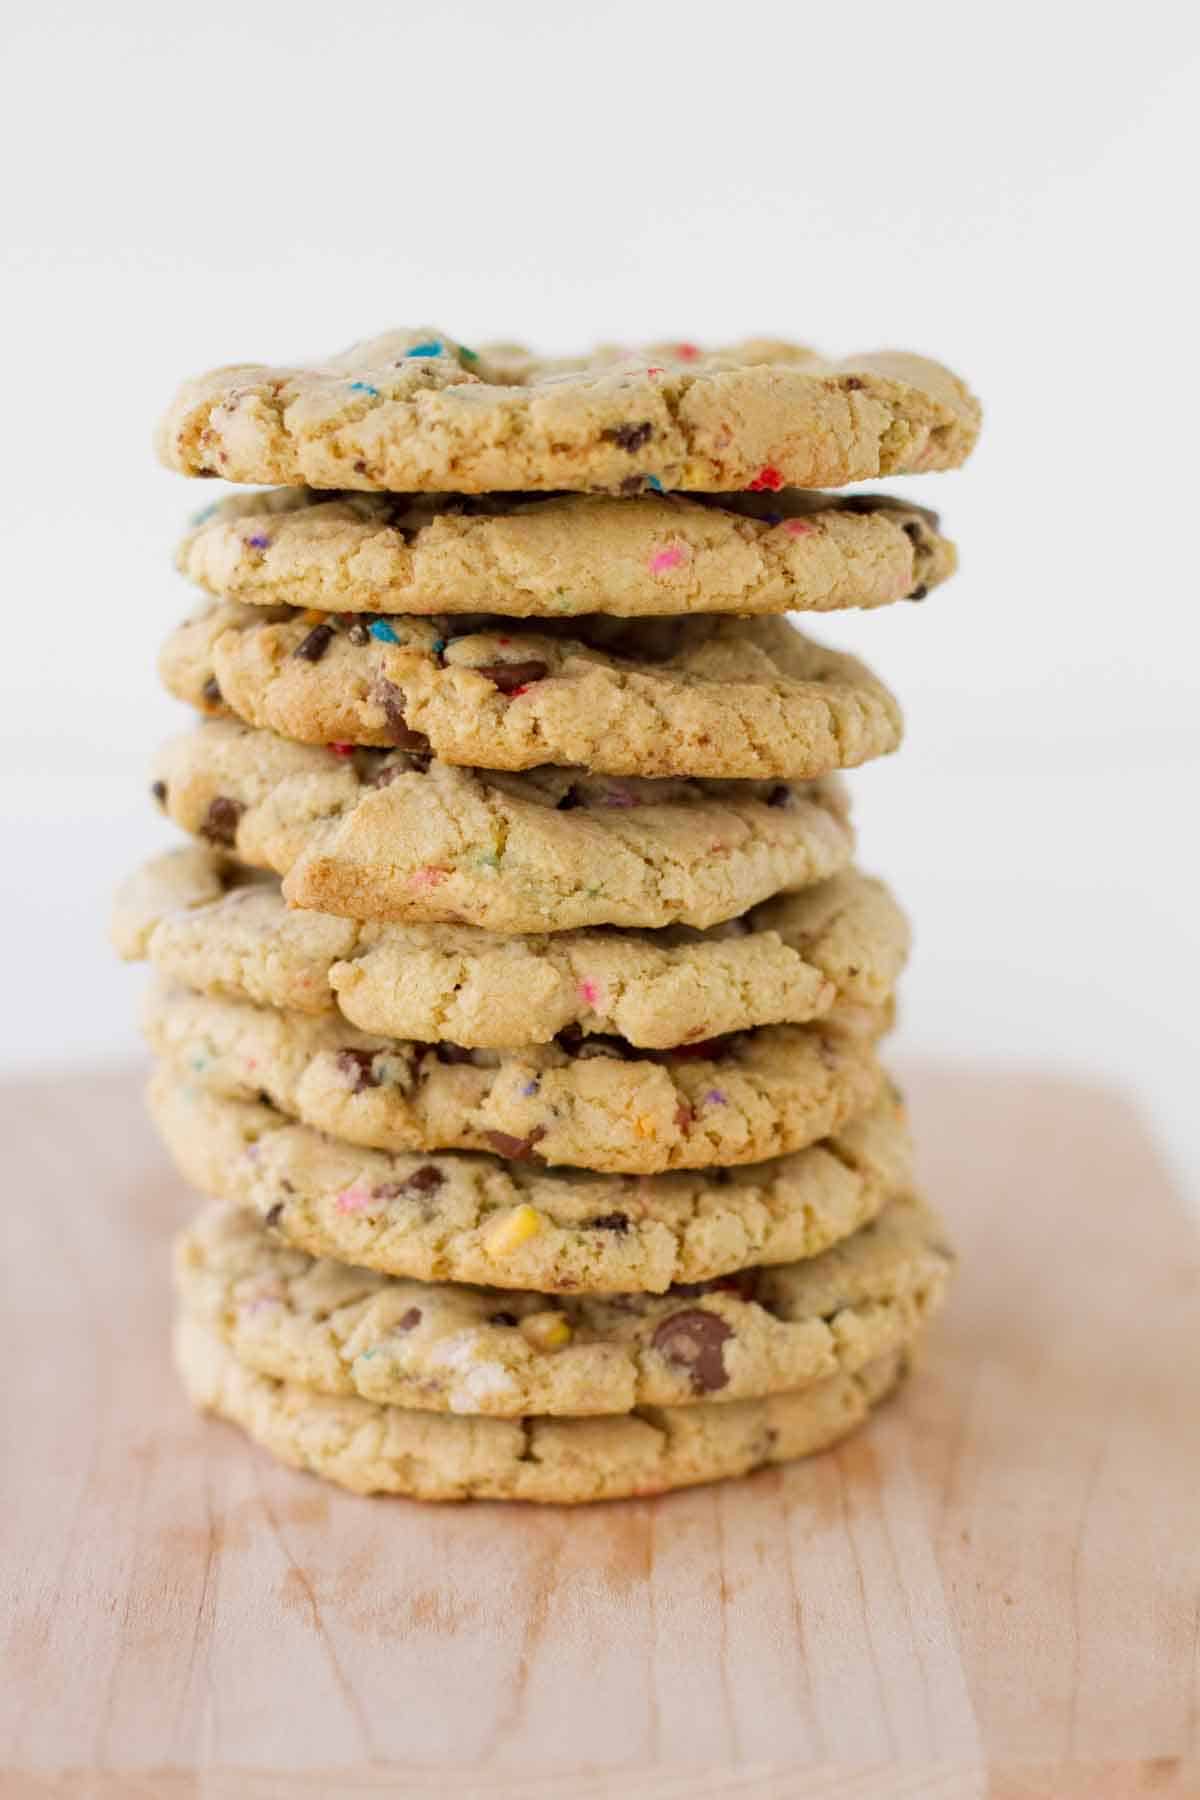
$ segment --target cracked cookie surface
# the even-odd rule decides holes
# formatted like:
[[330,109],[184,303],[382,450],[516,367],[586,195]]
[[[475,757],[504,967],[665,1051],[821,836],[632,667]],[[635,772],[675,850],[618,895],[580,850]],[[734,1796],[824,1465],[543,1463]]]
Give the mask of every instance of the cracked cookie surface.
[[979,404],[960,380],[937,362],[902,352],[879,352],[832,362],[801,346],[763,339],[712,351],[678,342],[629,351],[602,348],[578,358],[543,359],[511,345],[464,347],[435,328],[387,332],[324,360],[286,366],[245,363],[221,367],[183,384],[159,425],[155,445],[164,464],[185,474],[218,476],[236,482],[404,492],[573,491],[637,492],[645,487],[710,491],[836,487],[877,476],[958,468],[973,448],[981,422]]
[[160,973],[200,993],[311,1014],[336,1013],[368,1033],[479,1048],[514,1048],[547,1042],[567,1029],[618,1036],[639,1047],[662,1048],[768,1024],[799,1023],[822,1017],[835,1005],[884,1006],[908,957],[908,922],[884,885],[852,868],[818,885],[769,900],[742,917],[700,932],[684,926],[640,933],[606,928],[504,939],[470,926],[368,924],[284,905],[277,878],[247,870],[219,852],[197,844],[162,853],[122,884],[114,907],[111,937],[126,960],[148,959]]
[[714,1406],[650,1407],[622,1415],[593,1418],[472,1418],[383,1406],[356,1396],[335,1397],[253,1372],[240,1363],[216,1331],[185,1313],[176,1320],[174,1352],[177,1369],[194,1405],[234,1423],[282,1462],[311,1471],[355,1492],[402,1494],[425,1500],[506,1499],[564,1504],[649,1495],[745,1473],[822,1450],[852,1431],[900,1380],[906,1365],[900,1352],[796,1392]]
[[808,1026],[774,1026],[669,1050],[636,1050],[619,1039],[596,1036],[515,1050],[474,1050],[368,1035],[332,1019],[256,1007],[156,984],[146,997],[142,1018],[151,1049],[197,1084],[225,1098],[250,1099],[261,1093],[281,1112],[348,1142],[391,1151],[464,1149],[604,1171],[640,1174],[759,1161],[789,1153],[824,1137],[873,1102],[881,1084],[873,1045],[891,1021],[888,1009],[844,1009]]
[[594,777],[552,768],[510,774],[455,767],[404,751],[334,750],[298,744],[237,722],[216,718],[171,742],[158,760],[154,793],[180,827],[284,877],[283,894],[290,903],[349,918],[417,923],[467,923],[499,933],[555,931],[605,924],[650,928],[679,924],[703,928],[739,915],[766,898],[822,880],[848,864],[854,846],[844,789],[836,776],[800,783]]
[[902,1106],[892,1089],[827,1139],[786,1157],[737,1168],[641,1177],[607,1175],[464,1153],[394,1155],[355,1147],[292,1121],[262,1101],[225,1100],[164,1065],[153,1074],[148,1091],[151,1114],[182,1175],[202,1191],[255,1211],[283,1241],[321,1257],[427,1282],[463,1282],[552,1293],[661,1292],[672,1284],[709,1281],[750,1265],[784,1263],[815,1256],[872,1221],[889,1199],[912,1188],[912,1148]]
[[215,597],[260,605],[288,604],[342,613],[564,617],[597,614],[631,617],[711,613],[757,615],[875,607],[906,599],[919,600],[955,572],[957,557],[934,512],[883,496],[814,494],[795,490],[722,496],[417,496],[328,493],[302,488],[233,495],[201,510],[178,548],[177,567]]
[[782,620],[691,619],[620,622],[599,618],[534,628],[501,620],[462,621],[464,629],[446,638],[443,623],[408,617],[349,622],[335,614],[217,603],[175,628],[163,648],[158,668],[169,691],[205,714],[229,713],[298,742],[426,750],[452,764],[518,771],[553,763],[614,775],[807,779],[858,765],[897,748],[902,732],[900,708],[886,687],[856,658],[814,643]]
[[551,1304],[537,1292],[397,1280],[290,1248],[249,1209],[211,1203],[179,1237],[175,1256],[175,1282],[183,1310],[216,1331],[246,1368],[328,1393],[416,1409],[498,1417],[624,1414],[638,1406],[722,1403],[800,1389],[844,1371],[850,1373],[909,1344],[943,1297],[953,1261],[936,1218],[919,1198],[907,1194],[892,1200],[872,1224],[815,1258],[652,1295],[570,1296]]

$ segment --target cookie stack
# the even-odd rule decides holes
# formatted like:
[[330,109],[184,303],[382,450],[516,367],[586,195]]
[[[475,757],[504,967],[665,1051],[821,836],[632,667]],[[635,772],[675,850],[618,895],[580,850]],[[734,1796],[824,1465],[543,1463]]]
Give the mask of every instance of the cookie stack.
[[564,1501],[653,1493],[797,1457],[837,1440],[895,1385],[946,1282],[951,1257],[914,1181],[902,1107],[876,1057],[909,941],[905,919],[885,887],[858,871],[840,771],[897,748],[902,726],[894,698],[859,661],[810,641],[780,615],[920,599],[955,566],[934,514],[889,498],[821,493],[864,477],[956,467],[973,447],[979,409],[955,377],[918,357],[878,354],[836,364],[776,342],[708,354],[685,343],[553,363],[424,332],[389,334],[313,367],[232,366],[185,385],[160,428],[160,455],[182,473],[274,486],[211,505],[191,522],[178,565],[207,598],[164,646],[163,680],[202,717],[161,756],[153,793],[190,839],[127,882],[115,909],[118,948],[155,966],[145,1025],[158,1060],[150,1105],[179,1168],[212,1199],[179,1243],[177,1361],[189,1394],[285,1459],[360,1491]]

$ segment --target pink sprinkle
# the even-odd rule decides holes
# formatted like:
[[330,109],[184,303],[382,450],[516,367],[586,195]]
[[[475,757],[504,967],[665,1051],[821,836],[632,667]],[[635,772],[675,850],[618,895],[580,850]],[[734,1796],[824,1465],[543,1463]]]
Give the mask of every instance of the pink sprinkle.
[[282,1303],[278,1295],[259,1295],[241,1305],[240,1310],[243,1315],[253,1315],[267,1308],[277,1306]]
[[577,991],[580,998],[589,1006],[593,1006],[597,1003],[599,996],[599,989],[597,984],[589,979],[584,979],[578,985]]
[[248,1056],[245,1060],[245,1065],[248,1071],[252,1071],[256,1069],[257,1065],[257,1058]]
[[700,351],[694,343],[680,343],[676,348],[676,354],[679,359],[689,361],[696,360],[700,355]]
[[685,553],[681,546],[676,545],[659,552],[651,556],[648,563],[649,569],[653,574],[679,566],[685,559]]
[[786,522],[785,529],[788,535],[794,537],[801,537],[815,534],[816,527],[804,520],[798,519],[791,519]]
[[660,375],[664,372],[662,368],[657,366],[647,368],[646,373],[649,376],[655,376]]
[[602,803],[610,807],[623,808],[632,808],[638,804],[636,798],[625,790],[620,788],[609,788],[602,797]]
[[335,1204],[338,1213],[349,1214],[362,1212],[371,1206],[373,1196],[369,1190],[356,1184],[338,1193]]
[[346,743],[332,743],[328,747],[334,755],[345,758],[352,756],[354,751],[354,746]]
[[448,872],[435,866],[429,866],[418,870],[409,878],[408,885],[410,889],[430,889],[435,887],[447,878]]

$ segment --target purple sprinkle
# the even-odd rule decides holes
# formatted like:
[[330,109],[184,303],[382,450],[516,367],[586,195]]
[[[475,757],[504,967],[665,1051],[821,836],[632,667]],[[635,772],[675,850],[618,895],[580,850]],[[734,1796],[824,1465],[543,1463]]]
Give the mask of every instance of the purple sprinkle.
[[713,1105],[723,1105],[727,1103],[727,1097],[721,1090],[713,1089],[707,1092],[704,1096],[704,1104]]
[[534,1078],[523,1085],[520,1091],[523,1096],[530,1097],[537,1093],[540,1085],[538,1078]]
[[246,540],[249,547],[253,547],[257,549],[264,549],[270,546],[271,540],[269,536],[263,533],[256,533]]

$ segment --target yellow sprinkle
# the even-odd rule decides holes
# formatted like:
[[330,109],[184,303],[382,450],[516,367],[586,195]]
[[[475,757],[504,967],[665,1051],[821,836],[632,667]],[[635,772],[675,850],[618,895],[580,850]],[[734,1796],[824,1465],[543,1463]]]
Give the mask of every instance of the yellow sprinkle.
[[639,1115],[635,1122],[635,1128],[639,1136],[646,1138],[651,1138],[655,1136],[655,1122],[649,1115]]
[[570,1342],[572,1334],[571,1326],[562,1314],[551,1311],[526,1316],[521,1322],[520,1329],[525,1338],[537,1348],[544,1350],[558,1349]]
[[485,1234],[484,1243],[487,1254],[495,1258],[504,1258],[536,1234],[541,1228],[542,1218],[536,1209],[525,1203],[495,1222]]

